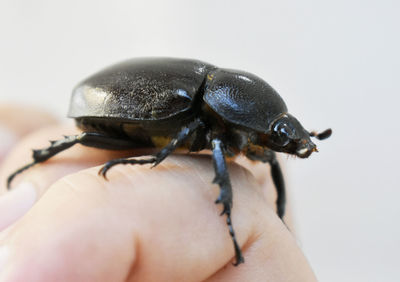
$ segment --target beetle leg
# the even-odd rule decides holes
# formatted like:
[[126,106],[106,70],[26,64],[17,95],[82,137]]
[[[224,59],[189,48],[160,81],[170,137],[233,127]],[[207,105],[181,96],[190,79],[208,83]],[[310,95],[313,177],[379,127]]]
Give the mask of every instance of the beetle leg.
[[86,146],[107,149],[126,149],[133,148],[134,144],[130,140],[114,138],[97,133],[84,132],[78,135],[69,136],[65,136],[64,139],[55,141],[50,141],[51,145],[46,148],[38,150],[33,150],[33,162],[26,165],[16,171],[7,178],[7,188],[10,189],[10,185],[15,176],[26,170],[34,165],[45,161],[49,159],[55,155],[69,148],[78,143]]
[[275,152],[271,150],[266,149],[263,151],[254,151],[248,150],[246,156],[250,159],[264,162],[268,162],[270,165],[270,169],[274,185],[277,192],[277,198],[276,202],[277,208],[277,213],[279,217],[283,220],[285,212],[286,198],[285,185],[283,176],[278,160],[277,160]]
[[142,165],[145,164],[154,163],[156,160],[155,156],[151,158],[147,159],[134,159],[124,158],[116,159],[109,161],[105,164],[103,166],[99,171],[98,174],[103,176],[106,180],[107,179],[106,174],[110,168],[118,164],[138,164]]
[[271,172],[272,177],[277,193],[277,198],[276,202],[277,208],[277,213],[279,217],[283,220],[283,219],[285,212],[286,198],[285,185],[283,175],[278,161],[274,152],[272,152],[273,156],[269,161]]
[[177,148],[181,146],[200,126],[204,126],[203,122],[199,119],[197,119],[192,122],[187,125],[188,126],[183,127],[176,137],[170,141],[170,143],[159,151],[156,155],[155,158],[156,159],[153,165],[153,167],[157,165],[162,161],[169,155]]
[[150,158],[146,159],[134,159],[124,158],[112,160],[108,162],[100,169],[99,174],[106,178],[106,174],[109,169],[114,166],[118,164],[146,164],[153,163],[153,167],[157,165],[161,162],[177,148],[181,146],[194,131],[198,128],[204,124],[200,119],[197,119],[192,122],[187,125],[188,126],[183,127],[176,137],[171,140],[170,143],[163,148],[154,156]]
[[230,235],[233,241],[235,251],[236,261],[234,264],[236,266],[245,261],[242,255],[241,250],[237,242],[234,230],[232,224],[231,216],[232,200],[232,189],[230,181],[226,163],[224,155],[223,145],[220,139],[215,138],[212,140],[213,162],[216,176],[212,182],[219,185],[220,189],[220,193],[215,203],[219,203],[223,204],[223,210],[221,214],[222,215],[226,214],[227,216],[226,222],[228,226]]

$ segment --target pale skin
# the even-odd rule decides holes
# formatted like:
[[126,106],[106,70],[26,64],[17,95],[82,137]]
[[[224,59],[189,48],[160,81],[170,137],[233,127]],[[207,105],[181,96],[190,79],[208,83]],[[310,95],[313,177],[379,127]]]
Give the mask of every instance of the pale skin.
[[15,140],[0,156],[0,184],[3,194],[0,198],[0,281],[63,281],[235,281],[317,281],[310,266],[296,243],[296,239],[276,215],[274,202],[276,197],[267,164],[253,163],[242,158],[230,163],[229,168],[234,195],[232,218],[238,240],[246,262],[237,267],[233,267],[234,251],[224,217],[219,216],[222,206],[214,204],[219,192],[218,186],[211,183],[214,173],[210,155],[172,155],[155,168],[150,169],[150,165],[139,166],[119,165],[109,170],[107,182],[97,174],[101,164],[111,159],[141,153],[137,151],[114,152],[89,148],[77,145],[46,162],[36,166],[18,176],[13,183],[16,192],[6,193],[4,180],[14,170],[30,161],[31,149],[47,147],[49,140],[78,132],[73,126],[60,125],[48,115],[38,112],[30,115],[28,123],[20,121],[21,110],[7,106],[0,107],[0,125],[15,135]]

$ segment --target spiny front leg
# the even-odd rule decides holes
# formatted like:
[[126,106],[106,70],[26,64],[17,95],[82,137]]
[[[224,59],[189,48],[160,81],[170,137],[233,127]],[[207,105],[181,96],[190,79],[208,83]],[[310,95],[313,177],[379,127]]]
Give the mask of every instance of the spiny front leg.
[[78,135],[64,136],[64,139],[59,140],[55,141],[50,141],[50,146],[46,148],[37,150],[33,150],[33,161],[30,163],[22,167],[9,176],[7,180],[7,188],[9,189],[12,181],[17,175],[38,163],[41,163],[49,159],[59,153],[71,147],[76,144],[80,144],[91,147],[116,149],[115,148],[123,149],[121,148],[133,148],[134,144],[130,140],[120,139],[92,132],[84,132]]
[[232,239],[234,245],[236,260],[234,264],[236,266],[245,261],[242,255],[241,250],[237,242],[234,230],[232,224],[231,216],[232,202],[232,189],[225,159],[224,154],[222,141],[216,138],[212,140],[213,160],[215,172],[216,176],[213,182],[220,186],[220,192],[219,196],[216,201],[217,204],[220,203],[223,205],[223,210],[221,214],[222,215],[226,214],[227,217],[226,222],[228,226],[230,235]]
[[127,158],[115,159],[108,162],[99,170],[99,175],[102,175],[106,180],[106,174],[109,169],[114,166],[118,164],[139,164],[141,165],[146,164],[153,163],[153,167],[157,165],[161,162],[168,156],[177,148],[181,146],[193,132],[201,126],[203,126],[203,122],[199,119],[197,119],[182,128],[175,138],[171,140],[169,144],[163,148],[154,156],[150,158],[146,159],[131,159]]

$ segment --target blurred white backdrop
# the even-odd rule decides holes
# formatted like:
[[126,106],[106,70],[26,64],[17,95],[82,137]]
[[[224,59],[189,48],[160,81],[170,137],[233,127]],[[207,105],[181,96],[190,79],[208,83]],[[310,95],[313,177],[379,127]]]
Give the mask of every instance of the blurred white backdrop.
[[90,1],[0,0],[0,101],[11,101],[40,106],[62,117],[66,114],[71,89],[77,82],[108,64],[128,58],[142,56],[170,56],[196,58],[224,67],[247,70],[264,78],[284,97],[290,111],[309,129],[323,130],[331,126],[334,131],[332,138],[319,143],[319,153],[306,160],[282,158],[289,171],[287,177],[299,229],[299,242],[321,281],[400,281],[400,267],[399,263],[400,241],[399,205],[400,187],[398,183],[400,130],[398,113],[400,90],[399,76],[400,64],[399,12],[400,2],[393,0],[370,1],[365,0],[241,1]]

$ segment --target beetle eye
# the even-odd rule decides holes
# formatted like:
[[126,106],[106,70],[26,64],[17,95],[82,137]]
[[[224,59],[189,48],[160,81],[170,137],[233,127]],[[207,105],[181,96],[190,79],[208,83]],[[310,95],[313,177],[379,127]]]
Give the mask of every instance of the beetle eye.
[[292,129],[285,123],[280,123],[278,126],[277,131],[279,136],[284,137],[288,137],[292,135],[293,133]]
[[276,135],[274,139],[276,140],[273,140],[281,146],[285,146],[290,142],[290,138],[293,134],[293,130],[292,129],[287,123],[283,122],[278,122],[274,127],[273,129],[276,134]]

